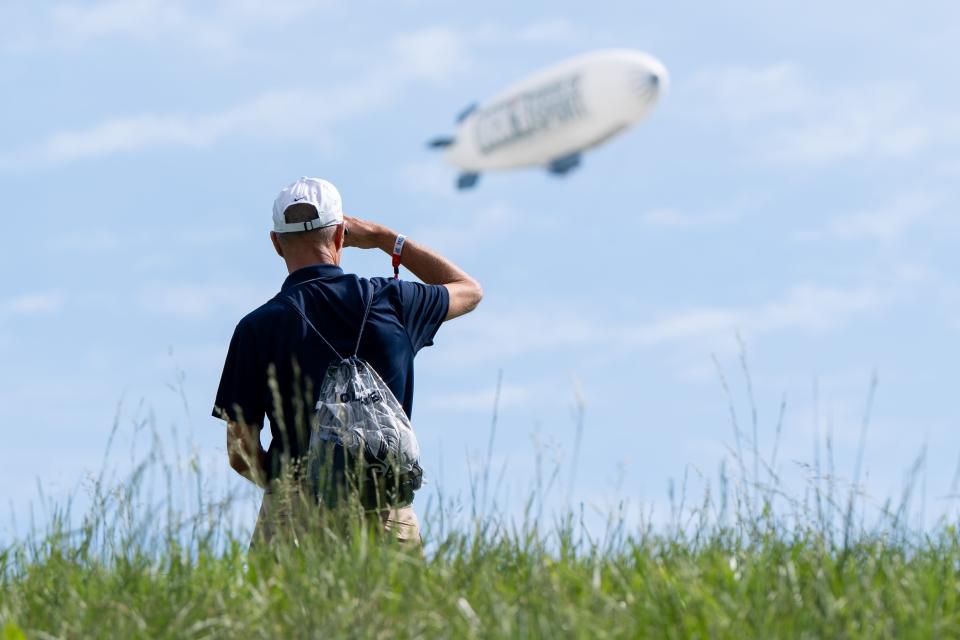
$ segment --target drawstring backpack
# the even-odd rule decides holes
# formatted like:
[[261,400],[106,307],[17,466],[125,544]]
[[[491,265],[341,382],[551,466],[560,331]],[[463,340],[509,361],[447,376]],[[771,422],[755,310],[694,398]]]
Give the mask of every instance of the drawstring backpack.
[[[419,464],[419,444],[406,413],[390,389],[373,367],[357,356],[373,299],[372,287],[368,285],[368,295],[353,355],[344,358],[291,299],[278,296],[278,300],[295,310],[313,332],[317,335],[335,356],[322,381],[312,420],[304,470],[306,483],[315,498],[323,502],[335,504],[341,496],[344,481],[359,484],[361,502],[365,508],[380,508],[396,504],[408,504],[422,484],[422,469]],[[332,477],[332,470],[342,468],[345,478]],[[355,479],[349,475],[357,471]]]

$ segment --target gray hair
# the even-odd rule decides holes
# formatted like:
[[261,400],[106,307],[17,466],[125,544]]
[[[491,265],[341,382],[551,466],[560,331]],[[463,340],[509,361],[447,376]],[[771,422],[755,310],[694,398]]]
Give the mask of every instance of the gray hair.
[[[302,239],[324,245],[329,245],[333,244],[338,224],[317,229],[306,231],[278,233],[281,242],[286,242],[293,239]],[[290,223],[306,222],[317,218],[316,208],[308,203],[295,203],[286,208],[284,212],[285,221]]]

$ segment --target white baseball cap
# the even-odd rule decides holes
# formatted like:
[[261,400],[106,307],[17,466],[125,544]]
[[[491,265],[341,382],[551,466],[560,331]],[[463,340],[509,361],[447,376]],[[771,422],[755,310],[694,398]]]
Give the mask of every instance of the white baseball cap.
[[[323,179],[303,177],[281,190],[274,202],[273,211],[274,231],[280,233],[309,231],[343,223],[342,199],[339,192],[333,184]],[[305,222],[288,222],[285,215],[286,209],[294,204],[310,204],[316,209],[317,217]]]

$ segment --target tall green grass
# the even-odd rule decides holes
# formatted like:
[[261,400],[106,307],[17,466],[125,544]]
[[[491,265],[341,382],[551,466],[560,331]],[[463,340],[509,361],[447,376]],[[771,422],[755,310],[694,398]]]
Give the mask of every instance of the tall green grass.
[[[895,638],[960,637],[960,533],[947,519],[928,529],[911,529],[904,518],[906,494],[899,504],[887,504],[869,524],[861,515],[857,478],[847,486],[818,474],[801,500],[786,495],[776,473],[776,441],[769,457],[758,453],[755,411],[747,438],[734,411],[734,474],[722,470],[717,487],[689,505],[683,491],[673,499],[670,525],[630,525],[615,513],[602,533],[593,535],[583,524],[581,509],[545,522],[533,494],[522,517],[508,518],[488,504],[489,468],[477,476],[471,515],[459,518],[448,500],[433,500],[424,517],[431,535],[425,556],[374,537],[363,528],[302,539],[299,544],[247,550],[247,535],[233,526],[236,516],[229,496],[213,503],[204,497],[199,467],[186,465],[185,479],[155,449],[122,481],[95,480],[90,508],[78,519],[65,507],[54,509],[47,522],[0,550],[0,627],[2,638],[166,637],[171,638],[277,638],[296,637],[405,638],[541,637],[614,638]],[[196,497],[188,516],[169,499],[173,486],[196,486]],[[154,501],[149,487],[157,477],[167,486],[162,499]],[[580,406],[577,431],[583,430]]]

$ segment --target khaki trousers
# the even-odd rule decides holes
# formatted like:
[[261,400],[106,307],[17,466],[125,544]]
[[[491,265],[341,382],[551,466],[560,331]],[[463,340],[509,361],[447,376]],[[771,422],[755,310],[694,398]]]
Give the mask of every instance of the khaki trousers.
[[[297,490],[285,491],[271,488],[265,491],[251,543],[251,547],[269,543],[274,540],[281,539],[295,541],[302,537],[319,537],[325,530],[343,534],[349,533],[349,527],[355,525],[359,519],[342,512],[335,512],[304,498],[303,494]],[[420,548],[422,544],[418,519],[411,505],[364,511],[361,517],[364,524],[383,534],[387,534],[404,546]]]

